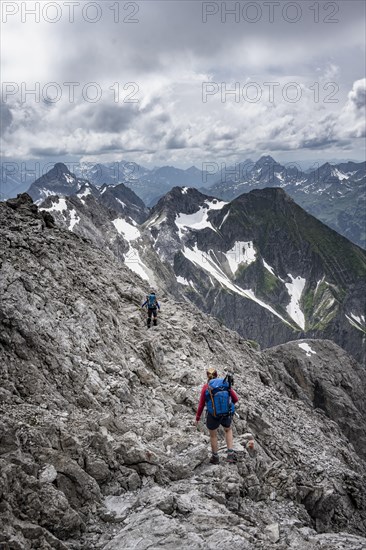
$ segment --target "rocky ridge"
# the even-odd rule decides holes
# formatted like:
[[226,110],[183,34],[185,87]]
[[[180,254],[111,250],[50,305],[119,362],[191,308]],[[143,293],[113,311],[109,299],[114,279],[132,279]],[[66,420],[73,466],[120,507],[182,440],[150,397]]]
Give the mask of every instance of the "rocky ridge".
[[[361,550],[366,546],[365,449],[354,438],[364,436],[365,412],[360,396],[365,390],[365,371],[333,343],[320,341],[293,342],[263,353],[254,350],[248,342],[190,304],[175,302],[167,295],[161,294],[162,311],[158,328],[147,332],[139,306],[146,287],[139,277],[72,232],[55,227],[49,213],[40,211],[25,197],[0,204],[0,280],[2,297],[0,313],[0,408],[1,412],[0,447],[0,542],[4,550],[53,549],[61,550],[177,548],[210,549],[227,543],[244,549]],[[220,466],[208,465],[208,438],[202,425],[197,432],[192,422],[207,365],[235,373],[235,387],[241,402],[235,421],[235,444],[240,453],[238,465],[225,464],[223,453]],[[257,451],[252,457],[242,446],[249,431],[255,435]],[[319,378],[327,404],[313,399],[311,391]],[[348,428],[343,420],[352,407]],[[325,363],[329,369],[321,378]]]

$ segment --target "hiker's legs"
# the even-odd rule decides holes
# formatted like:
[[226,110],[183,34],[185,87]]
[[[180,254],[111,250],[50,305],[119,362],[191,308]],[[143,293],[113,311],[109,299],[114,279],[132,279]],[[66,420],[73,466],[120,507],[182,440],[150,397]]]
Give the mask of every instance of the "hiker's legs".
[[233,432],[231,427],[225,427],[225,437],[227,448],[228,449],[233,449]]
[[147,326],[150,327],[151,325],[152,310],[150,309],[148,309],[148,315],[147,322]]
[[212,453],[217,454],[218,452],[218,445],[217,434],[217,430],[209,430],[210,437],[210,441],[212,452]]
[[156,308],[152,311],[153,317],[153,323],[155,327],[157,324],[157,312]]

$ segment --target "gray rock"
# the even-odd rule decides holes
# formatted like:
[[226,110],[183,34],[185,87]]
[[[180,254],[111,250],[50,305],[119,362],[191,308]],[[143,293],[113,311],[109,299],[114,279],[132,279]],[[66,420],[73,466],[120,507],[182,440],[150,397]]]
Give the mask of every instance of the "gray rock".
[[278,523],[272,523],[274,524],[267,525],[265,528],[265,532],[268,536],[271,541],[271,542],[276,543],[278,542],[280,538],[280,534],[279,525]]
[[[307,342],[317,353],[308,358],[296,341],[265,352],[255,352],[233,332],[189,303],[180,304],[162,292],[163,312],[157,330],[146,331],[144,317],[137,308],[146,291],[146,283],[113,259],[70,231],[46,226],[40,213],[24,200],[16,209],[0,202],[0,410],[0,542],[6,549],[115,550],[122,548],[216,548],[218,544],[252,550],[294,549],[298,550],[356,550],[366,543],[365,463],[361,438],[365,424],[365,380],[360,367],[332,342]],[[227,464],[223,430],[219,431],[220,465],[209,465],[209,437],[202,421],[197,431],[193,419],[208,364],[223,372],[233,372],[241,405],[234,419],[234,441],[239,463]],[[264,528],[278,523],[281,536],[274,544]],[[314,402],[316,380],[323,386],[324,407]],[[250,457],[244,447],[251,433],[258,451]]]

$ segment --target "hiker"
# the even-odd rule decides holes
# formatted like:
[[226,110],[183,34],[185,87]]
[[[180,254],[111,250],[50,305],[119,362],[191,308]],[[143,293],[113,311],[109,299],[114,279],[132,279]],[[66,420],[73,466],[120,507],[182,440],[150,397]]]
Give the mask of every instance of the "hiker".
[[147,328],[150,328],[151,324],[151,319],[153,316],[153,325],[157,327],[157,312],[158,308],[160,311],[160,305],[157,300],[156,295],[154,290],[150,290],[149,296],[148,294],[145,301],[141,306],[143,309],[146,305],[148,314],[147,321]]
[[231,424],[235,408],[234,404],[238,402],[238,398],[235,392],[231,387],[232,381],[230,374],[223,379],[218,377],[216,369],[211,366],[206,372],[208,382],[202,387],[201,394],[196,416],[195,424],[197,426],[205,405],[207,409],[206,424],[209,430],[212,453],[210,463],[215,464],[219,463],[217,431],[220,425],[224,426],[227,449],[227,461],[231,463],[236,462],[236,456],[233,449],[233,434]]

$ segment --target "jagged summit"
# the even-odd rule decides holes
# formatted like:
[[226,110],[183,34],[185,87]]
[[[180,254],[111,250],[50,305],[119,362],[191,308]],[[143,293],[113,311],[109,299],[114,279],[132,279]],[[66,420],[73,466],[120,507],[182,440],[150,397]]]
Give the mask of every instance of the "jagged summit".
[[[230,546],[251,550],[271,550],[291,547],[301,550],[361,550],[366,544],[366,512],[363,495],[366,470],[363,445],[353,446],[354,437],[364,438],[365,412],[363,396],[366,389],[365,371],[334,343],[311,340],[294,341],[263,353],[255,350],[252,344],[188,303],[174,301],[161,291],[162,312],[157,329],[146,333],[144,316],[140,307],[147,283],[99,249],[72,232],[45,224],[45,215],[26,196],[10,204],[0,202],[0,398],[1,544],[7,548],[76,550],[133,548],[137,541],[152,548],[214,548],[219,540]],[[241,405],[234,420],[234,442],[239,458],[238,464],[227,464],[221,450],[219,466],[209,465],[209,438],[202,426],[196,431],[192,422],[208,364],[222,373],[232,372]],[[256,455],[249,455],[242,444],[248,431],[255,435]]]
[[53,169],[55,172],[68,173],[72,174],[71,173],[67,166],[63,163],[56,163],[54,167],[51,171],[51,173]]
[[260,168],[264,166],[279,164],[278,162],[273,159],[270,155],[266,155],[268,156],[262,156],[255,164],[255,168]]
[[28,191],[29,194],[35,202],[39,203],[47,197],[51,195],[58,195],[63,196],[77,193],[84,185],[89,184],[87,180],[78,178],[71,172],[64,163],[58,163],[49,171],[40,177],[31,185]]

